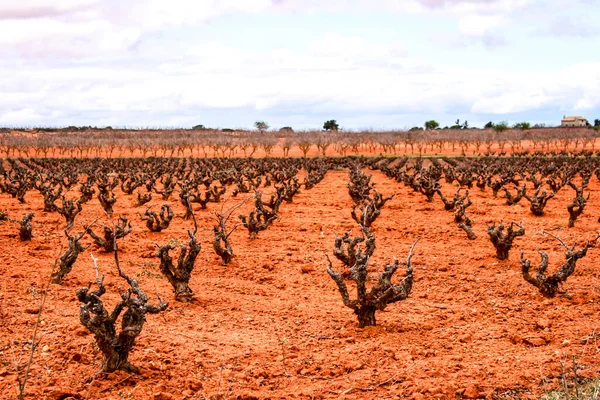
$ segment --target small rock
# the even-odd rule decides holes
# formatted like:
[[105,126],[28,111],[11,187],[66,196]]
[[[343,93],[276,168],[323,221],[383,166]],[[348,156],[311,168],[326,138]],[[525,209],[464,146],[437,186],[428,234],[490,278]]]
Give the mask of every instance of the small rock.
[[459,337],[459,341],[462,343],[467,343],[472,341],[472,335],[470,334],[464,334]]
[[[121,370],[118,370],[113,372],[108,375],[109,379],[120,382],[121,381],[129,379],[132,376],[126,372]],[[160,386],[163,384],[160,384],[156,386]],[[164,386],[161,387],[164,389]]]
[[535,324],[537,329],[542,330],[547,329],[551,324],[549,320],[547,319],[538,319]]
[[43,390],[44,393],[49,393],[54,391],[57,389],[53,386],[48,386],[47,388],[46,386]]
[[579,369],[578,372],[579,375],[585,378],[592,379],[596,376],[596,375],[595,371],[591,368],[587,368],[583,369]]
[[515,333],[510,335],[509,336],[509,340],[514,344],[519,344],[523,342],[523,339],[519,334]]
[[579,294],[572,296],[571,301],[572,299],[573,304],[580,305],[584,304],[588,301],[587,297],[580,294]]
[[355,360],[351,360],[353,361],[349,361],[345,366],[346,370],[349,372],[350,372],[362,369],[363,368],[363,364],[359,362],[361,361]]
[[423,330],[428,331],[432,330],[435,327],[430,323],[426,322],[421,325],[421,326]]
[[547,342],[545,338],[538,336],[531,336],[523,339],[523,343],[536,347],[543,346],[547,344]]
[[479,398],[479,392],[478,388],[474,385],[473,386],[472,384],[467,386],[462,394],[462,397],[466,399],[475,399]]
[[192,381],[192,380],[188,382],[188,387],[193,391],[198,391],[202,389],[203,387],[203,383],[199,381]]
[[303,265],[301,268],[301,272],[305,274],[308,273],[310,273],[315,271],[315,267],[314,266],[309,264],[310,265]]
[[247,377],[245,373],[244,372],[240,372],[236,374],[235,374],[234,378],[239,381],[245,381]]
[[226,369],[222,371],[222,374],[223,378],[228,380],[232,377],[233,373],[232,370],[228,369]]
[[393,354],[393,358],[394,360],[399,361],[412,362],[413,360],[412,356],[407,352],[397,352]]
[[34,307],[36,308],[26,308],[24,311],[25,313],[30,314],[38,314],[39,310],[39,307]]
[[431,394],[438,394],[442,392],[442,389],[438,387],[427,388],[427,392]]
[[268,372],[263,368],[259,368],[252,371],[252,374],[257,377],[264,378],[268,378],[269,376]]

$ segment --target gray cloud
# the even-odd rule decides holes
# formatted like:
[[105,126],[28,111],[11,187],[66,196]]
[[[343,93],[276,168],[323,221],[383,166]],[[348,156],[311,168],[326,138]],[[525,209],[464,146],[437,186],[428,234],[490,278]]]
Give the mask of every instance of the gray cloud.
[[60,2],[53,2],[45,0],[37,0],[30,2],[23,2],[19,4],[15,2],[7,6],[0,3],[0,20],[24,20],[48,18],[54,18],[63,17],[87,11],[98,5],[95,1],[83,0],[79,2],[75,2],[67,0]]
[[38,8],[22,9],[0,9],[0,19],[32,19],[52,17],[55,17],[66,14],[68,11],[55,8],[51,7],[36,7]]

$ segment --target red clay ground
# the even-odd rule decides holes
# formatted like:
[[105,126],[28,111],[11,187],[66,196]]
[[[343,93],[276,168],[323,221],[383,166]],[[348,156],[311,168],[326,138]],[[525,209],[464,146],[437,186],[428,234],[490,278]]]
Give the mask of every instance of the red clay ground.
[[[594,238],[600,212],[600,185],[593,177],[589,205],[576,227],[568,230],[566,206],[573,190],[565,187],[547,206],[547,215],[535,218],[524,205],[506,206],[503,198],[492,198],[491,191],[471,190],[471,213],[478,239],[470,243],[437,198],[433,204],[378,172],[372,172],[379,191],[386,194],[396,193],[372,228],[378,245],[370,267],[374,274],[395,256],[403,260],[416,237],[421,237],[414,256],[415,282],[410,298],[377,314],[379,326],[358,330],[355,315],[343,305],[335,284],[326,273],[324,253],[331,253],[335,235],[357,227],[350,217],[351,201],[346,189],[348,171],[331,171],[314,189],[297,194],[292,204],[282,204],[279,220],[252,242],[241,228],[232,237],[236,257],[230,266],[222,267],[211,249],[211,210],[197,210],[203,248],[190,284],[197,299],[190,304],[175,303],[169,283],[160,275],[154,249],[171,238],[185,240],[190,221],[182,221],[183,207],[173,198],[169,202],[178,215],[165,233],[149,233],[137,216],[134,196],[120,195],[114,215],[123,213],[133,221],[134,232],[120,242],[122,266],[126,272],[137,277],[150,296],[157,289],[170,304],[166,312],[150,316],[129,360],[143,369],[139,377],[125,373],[97,374],[101,359],[92,336],[80,324],[75,289],[88,284],[94,275],[89,252],[97,256],[109,292],[103,297],[110,308],[118,301],[117,288],[125,283],[117,277],[112,256],[92,247],[82,254],[62,286],[50,285],[39,331],[41,342],[33,362],[26,391],[28,399],[89,399],[272,398],[334,398],[349,399],[489,397],[502,398],[536,398],[550,387],[557,387],[561,362],[570,369],[572,356],[578,356],[582,376],[599,376],[596,339],[584,339],[597,330],[599,249],[590,249],[565,287],[567,294],[547,301],[520,276],[519,248],[537,265],[537,248],[549,252],[552,271],[565,260],[557,242],[540,234],[545,229],[559,235],[568,243]],[[41,294],[64,236],[62,216],[42,212],[41,196],[30,193],[24,206],[5,194],[0,195],[0,207],[16,219],[32,208],[36,212],[33,241],[24,244],[18,241],[16,225],[4,222],[0,240],[0,398],[17,398],[14,358],[25,366]],[[508,261],[497,261],[486,233],[486,223],[523,220],[527,235],[517,239]],[[95,197],[77,219],[81,223],[104,215]],[[162,203],[156,194],[151,204],[158,208]],[[443,189],[448,195],[456,190],[447,184]]]

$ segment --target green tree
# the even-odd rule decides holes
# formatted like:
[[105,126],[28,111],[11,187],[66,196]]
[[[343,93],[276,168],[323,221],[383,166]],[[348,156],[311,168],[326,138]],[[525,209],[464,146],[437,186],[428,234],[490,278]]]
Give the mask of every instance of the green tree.
[[507,122],[502,122],[498,123],[493,126],[493,130],[498,133],[506,131],[509,127]]
[[485,124],[484,128],[486,129],[490,129],[494,128],[495,125],[494,124],[492,121],[489,121],[489,122]]
[[462,126],[459,119],[458,119],[454,122],[456,123],[449,128],[452,129],[463,129],[463,124]]
[[206,129],[204,125],[200,124],[201,125],[196,125],[191,129],[196,130],[204,130]]
[[288,126],[286,126],[281,128],[280,127],[279,132],[285,133],[287,133],[285,132],[290,133],[294,132],[293,128]]
[[595,119],[594,122],[594,127],[600,127],[600,119]]
[[267,131],[270,127],[266,122],[262,121],[257,121],[254,123],[254,127],[261,132],[263,132]]
[[430,120],[425,122],[425,129],[428,130],[434,130],[438,128],[440,126],[438,122],[434,120]]
[[339,127],[339,126],[336,120],[329,120],[325,122],[323,126],[323,129],[327,131],[338,131]]
[[529,122],[522,122],[514,124],[513,128],[516,129],[526,130],[531,128],[531,126]]

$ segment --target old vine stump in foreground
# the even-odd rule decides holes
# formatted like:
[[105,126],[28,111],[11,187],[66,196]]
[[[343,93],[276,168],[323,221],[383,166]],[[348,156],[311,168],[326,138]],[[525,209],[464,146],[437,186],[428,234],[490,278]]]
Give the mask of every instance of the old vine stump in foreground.
[[353,309],[358,318],[359,328],[376,325],[376,319],[375,312],[378,310],[384,310],[389,304],[406,299],[412,290],[413,280],[413,268],[411,262],[414,249],[419,240],[418,238],[412,246],[410,250],[407,258],[403,265],[406,265],[406,273],[405,277],[399,284],[395,285],[391,282],[393,275],[398,270],[399,263],[397,259],[393,263],[386,266],[383,273],[380,276],[377,284],[372,287],[368,294],[366,285],[368,277],[367,265],[368,267],[369,256],[361,251],[356,256],[356,261],[350,270],[350,278],[355,281],[357,286],[357,300],[351,300],[348,293],[348,289],[342,275],[332,269],[332,264],[329,256],[327,256],[328,264],[327,271],[331,277],[336,282],[343,301],[344,305]]

